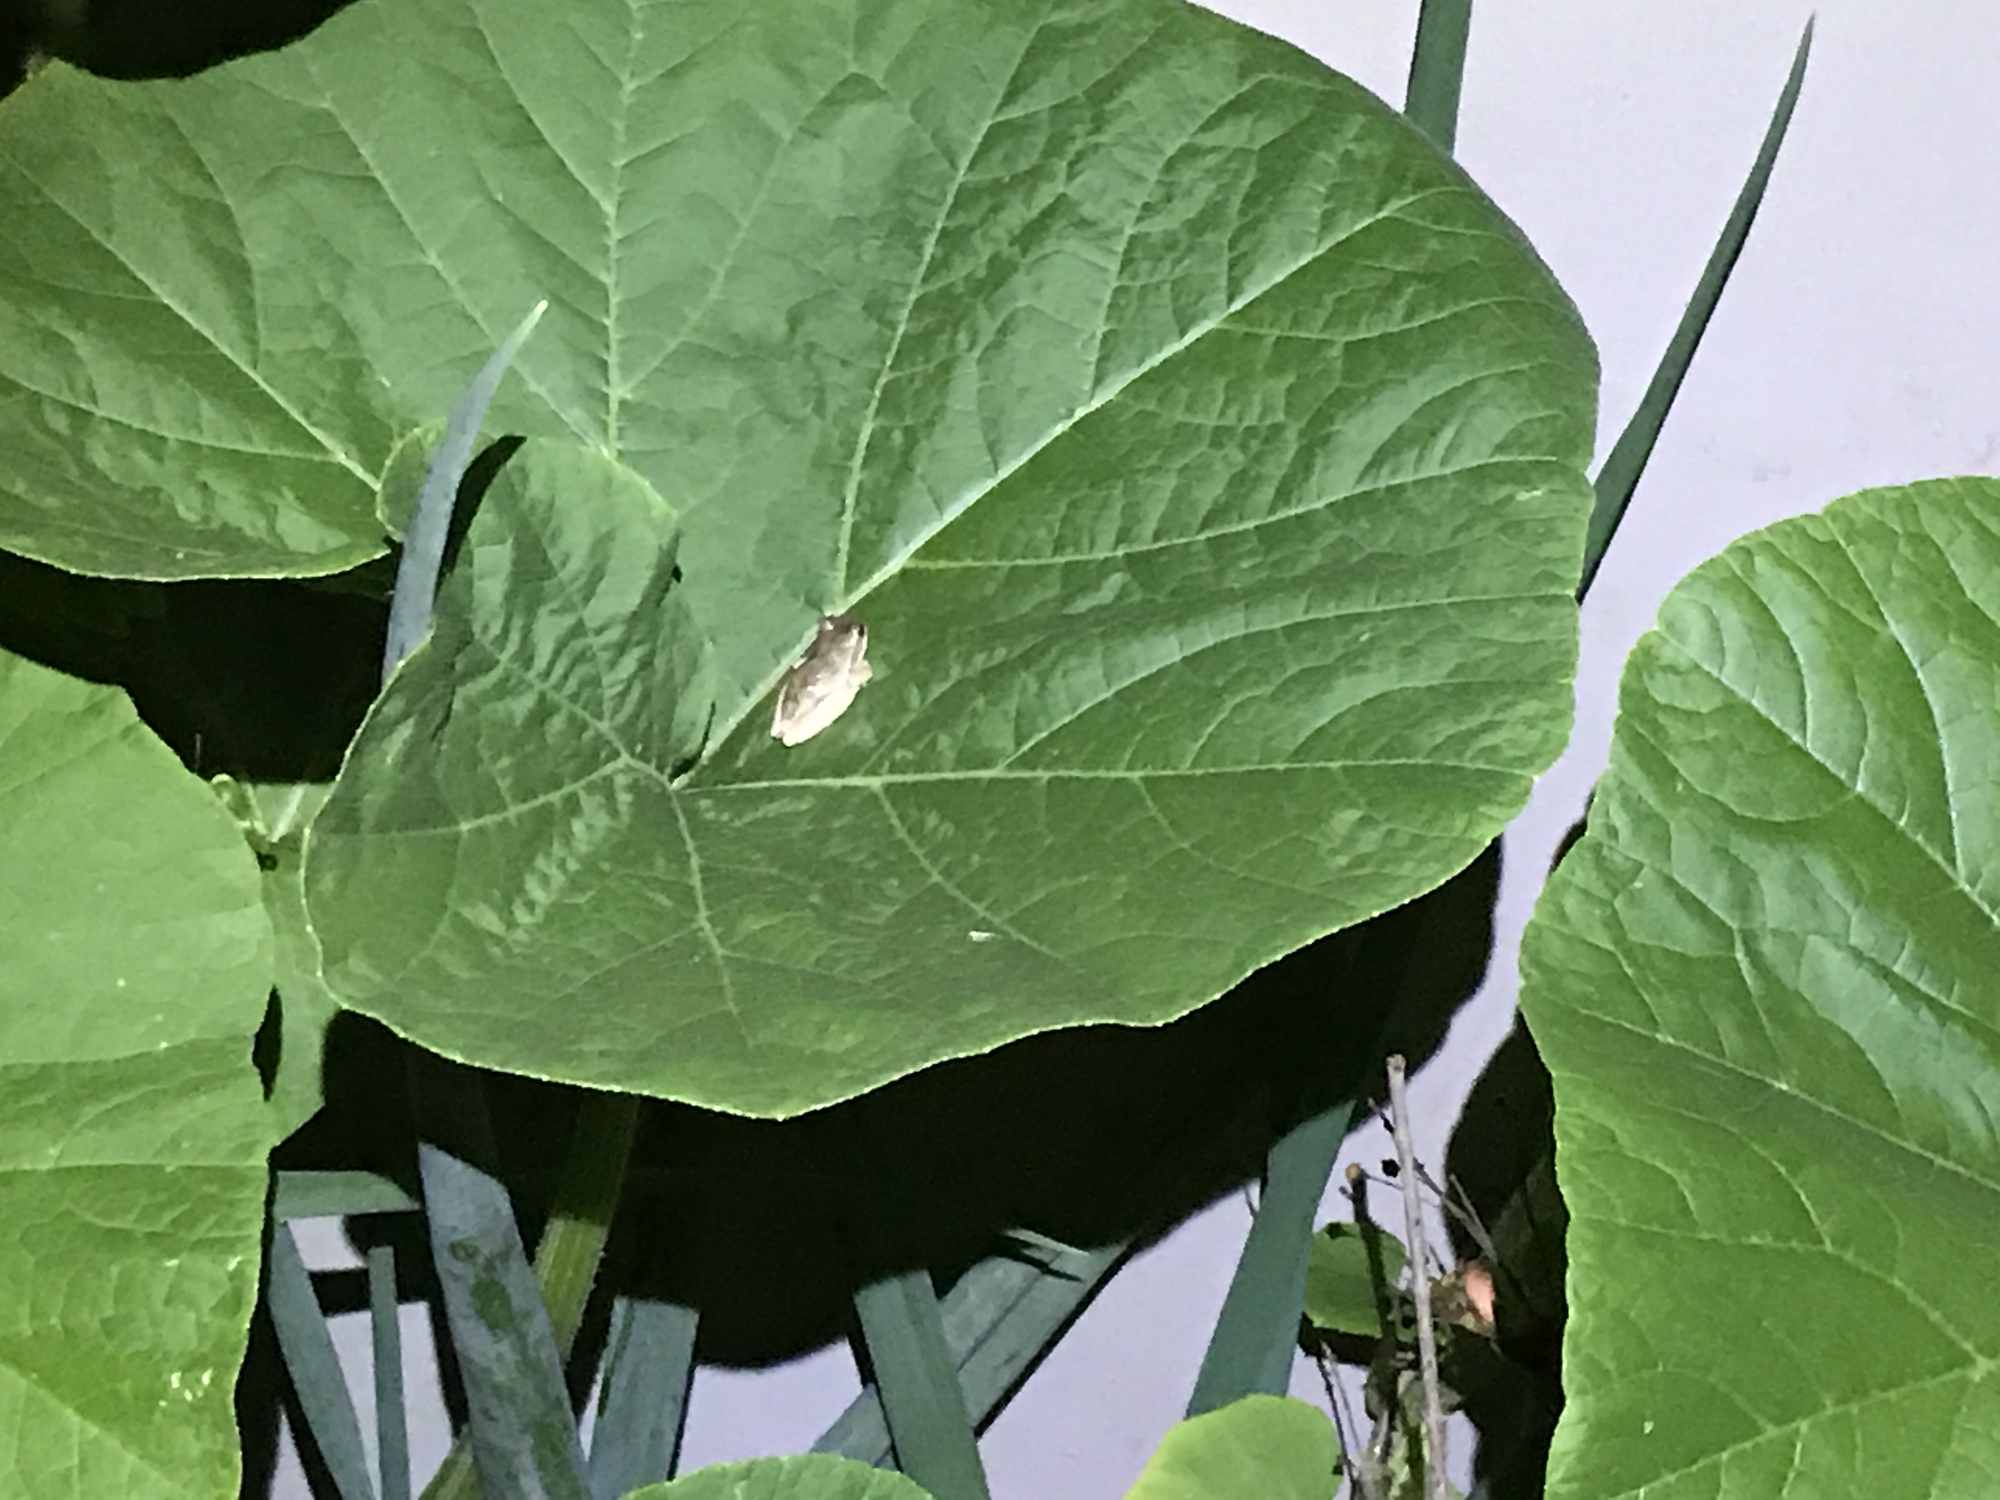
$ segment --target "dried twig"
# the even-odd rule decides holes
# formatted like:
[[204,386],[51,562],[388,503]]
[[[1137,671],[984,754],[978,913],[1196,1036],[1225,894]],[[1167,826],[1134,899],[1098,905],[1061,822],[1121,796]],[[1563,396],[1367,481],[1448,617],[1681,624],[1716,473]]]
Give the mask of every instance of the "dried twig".
[[1455,1177],[1448,1177],[1448,1186],[1440,1184],[1420,1161],[1415,1168],[1422,1184],[1431,1191],[1448,1217],[1461,1225],[1490,1264],[1498,1265],[1499,1257],[1498,1250],[1476,1208],[1460,1181]]
[[1435,1332],[1433,1324],[1423,1221],[1423,1206],[1409,1126],[1404,1059],[1400,1054],[1387,1058],[1392,1133],[1399,1164],[1405,1212],[1407,1241],[1412,1270],[1412,1298],[1415,1309],[1427,1441],[1425,1460],[1426,1489],[1431,1500],[1446,1500],[1446,1445]]
[[1337,1377],[1334,1367],[1324,1348],[1315,1342],[1312,1355],[1326,1391],[1341,1446],[1340,1464],[1356,1500],[1381,1500],[1369,1468],[1365,1451],[1357,1447],[1361,1434]]

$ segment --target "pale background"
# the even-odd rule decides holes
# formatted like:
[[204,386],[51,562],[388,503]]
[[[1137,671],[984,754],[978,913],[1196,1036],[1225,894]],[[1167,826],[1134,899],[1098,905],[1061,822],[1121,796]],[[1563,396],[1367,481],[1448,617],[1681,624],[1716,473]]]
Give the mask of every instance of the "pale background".
[[[1740,534],[1870,485],[1993,469],[2000,442],[1992,368],[2000,343],[2000,296],[1994,295],[1996,201],[1994,79],[2000,76],[2000,30],[1973,0],[1883,6],[1873,0],[1825,0],[1804,94],[1756,228],[1585,612],[1575,740],[1509,834],[1490,980],[1412,1087],[1418,1155],[1437,1164],[1467,1089],[1512,1022],[1519,936],[1558,840],[1579,811],[1607,752],[1618,667],[1675,580]],[[1671,6],[1564,0],[1489,4],[1476,9],[1457,146],[1461,162],[1526,232],[1577,303],[1602,352],[1602,454],[1637,401],[1749,165],[1808,12],[1805,3],[1686,0]],[[1162,1435],[1180,1417],[1249,1219],[1245,1202],[1231,1197],[1190,1220],[1118,1275],[982,1440],[994,1500],[1116,1500]],[[681,1473],[715,1461],[804,1451],[858,1389],[850,1354],[839,1345],[780,1369],[752,1373],[700,1370],[693,1386]],[[1417,0],[1231,0],[1224,12],[1286,38],[1395,103],[1401,101]],[[448,1439],[421,1310],[406,1306],[403,1323],[418,1482],[441,1460]],[[335,1323],[365,1427],[372,1428],[366,1313]],[[335,1224],[300,1226],[309,1264],[358,1265]],[[1373,1165],[1390,1152],[1382,1131],[1353,1136],[1342,1158]],[[288,1449],[273,1493],[301,1500],[307,1487]],[[1302,1360],[1292,1393],[1323,1404],[1319,1376]],[[1330,1191],[1324,1217],[1345,1216]]]

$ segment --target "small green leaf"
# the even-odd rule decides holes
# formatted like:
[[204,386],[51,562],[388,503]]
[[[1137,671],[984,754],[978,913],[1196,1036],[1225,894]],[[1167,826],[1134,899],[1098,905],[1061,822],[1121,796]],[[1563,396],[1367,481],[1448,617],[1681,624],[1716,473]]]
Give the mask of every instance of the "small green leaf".
[[880,1470],[853,1460],[822,1453],[715,1465],[676,1480],[631,1491],[624,1500],[931,1500],[930,1492],[893,1471]]
[[1332,1221],[1313,1237],[1307,1271],[1305,1313],[1315,1326],[1327,1331],[1374,1338],[1385,1333],[1382,1310],[1393,1302],[1408,1258],[1401,1241],[1378,1226]]
[[1212,1412],[1181,1421],[1167,1434],[1125,1500],[1331,1500],[1338,1478],[1340,1447],[1332,1422],[1320,1410],[1292,1398],[1253,1394]]
[[1924,1500],[1991,1493],[2000,1404],[2000,1312],[1987,1275],[2000,1229],[2000,760],[2000,481],[1961,478],[1865,492],[1742,539],[1680,583],[1625,666],[1612,754],[1582,839],[1550,881],[1524,939],[1522,1006],[1554,1081],[1557,1177],[1569,1209],[1569,1315],[1562,1362],[1568,1401],[1550,1459],[1549,1494],[1567,1500],[1681,1492],[1740,1500],[1787,1492]]

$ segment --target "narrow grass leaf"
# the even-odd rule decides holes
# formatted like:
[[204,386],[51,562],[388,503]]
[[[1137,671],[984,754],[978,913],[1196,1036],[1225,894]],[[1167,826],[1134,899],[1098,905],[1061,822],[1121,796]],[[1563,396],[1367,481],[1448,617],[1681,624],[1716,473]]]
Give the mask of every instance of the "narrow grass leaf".
[[367,1279],[369,1299],[381,1500],[409,1500],[410,1472],[406,1416],[403,1394],[399,1316],[394,1251],[388,1244],[371,1247],[367,1255]]
[[281,1354],[307,1425],[342,1500],[372,1500],[375,1494],[358,1420],[322,1312],[290,1226],[276,1225],[271,1239],[266,1298]]
[[1353,1104],[1343,1100],[1294,1125],[1270,1150],[1264,1191],[1198,1374],[1188,1409],[1190,1418],[1214,1411],[1252,1394],[1283,1396],[1288,1388],[1305,1292],[1307,1266],[1318,1206],[1353,1114]]
[[525,1254],[507,1191],[490,1169],[494,1153],[486,1104],[477,1078],[420,1056],[412,1060],[411,1088],[423,1133],[418,1152],[427,1224],[448,1324],[466,1390],[471,1451],[485,1494],[515,1500],[583,1500],[587,1493],[582,1456],[550,1315]]
[[1405,116],[1448,154],[1454,149],[1472,5],[1470,0],[1425,0],[1421,6],[1404,107]]
[[944,1332],[940,1307],[928,1271],[920,1269],[882,1276],[858,1289],[854,1301],[901,1472],[942,1500],[987,1500],[988,1492],[974,1434]]
[[450,411],[443,439],[431,459],[417,506],[407,531],[392,598],[384,655],[384,679],[427,633],[434,608],[436,586],[458,487],[472,459],[473,447],[488,408],[510,363],[548,306],[546,299],[537,303],[485,363]]
[[[1028,1371],[1096,1294],[1131,1248],[1130,1240],[1095,1248],[1073,1249],[1022,1231],[1019,1236],[1036,1246],[1031,1257],[1006,1253],[987,1258],[961,1276],[941,1302],[945,1341],[956,1367],[963,1401],[976,1431],[992,1418]],[[812,1451],[834,1453],[879,1466],[892,1460],[893,1448],[879,1393],[870,1384],[813,1445]]]
[[1588,526],[1579,598],[1587,591],[1626,511],[1710,319],[1722,295],[1758,211],[1801,90],[1813,37],[1813,21],[1808,20],[1758,153],[1687,306],[1635,412],[1602,465],[1595,481],[1596,498]]
[[[632,1096],[591,1092],[584,1094],[570,1145],[557,1182],[556,1197],[533,1259],[533,1275],[548,1315],[559,1357],[567,1362],[576,1338],[622,1190],[638,1119],[639,1101]],[[478,1473],[464,1441],[455,1444],[424,1493],[424,1500],[479,1500]]]
[[615,1500],[636,1487],[672,1477],[693,1369],[699,1318],[697,1309],[665,1300],[621,1295],[613,1305],[600,1405],[589,1454],[589,1477],[594,1500]]

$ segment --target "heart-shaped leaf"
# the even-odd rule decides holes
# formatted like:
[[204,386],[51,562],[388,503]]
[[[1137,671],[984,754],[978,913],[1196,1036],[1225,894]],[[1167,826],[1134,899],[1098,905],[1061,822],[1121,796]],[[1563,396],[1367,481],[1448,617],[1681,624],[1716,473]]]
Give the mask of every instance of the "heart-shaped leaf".
[[1385,1317],[1401,1299],[1400,1279],[1407,1264],[1407,1253],[1401,1241],[1376,1225],[1337,1221],[1323,1225],[1312,1241],[1306,1279],[1304,1313],[1316,1329],[1374,1339],[1391,1332]]
[[1678,586],[1627,664],[1610,767],[1595,796],[1586,834],[1552,879],[1523,942],[1523,1008],[1554,1079],[1557,1177],[1569,1208],[1569,1315],[1562,1363],[1568,1401],[1550,1461],[1549,1494],[1566,1498],[1689,1493],[1743,1500],[1785,1493],[1924,1498],[1989,1494],[2000,1409],[2000,1323],[1985,1272],[2000,1241],[2000,796],[2000,482],[1958,479],[1863,493],[1739,541]]
[[713,1465],[676,1480],[633,1490],[624,1500],[930,1500],[930,1492],[897,1473],[832,1455],[812,1454]]
[[251,854],[221,805],[140,722],[122,692],[80,682],[0,651],[0,1027],[0,1487],[10,1496],[208,1497],[235,1492],[240,1458],[231,1398],[256,1288],[271,1122],[249,1054],[272,978],[271,935]]
[[1325,1500],[1334,1493],[1341,1449],[1333,1424],[1323,1412],[1296,1399],[1253,1394],[1216,1410],[1178,1423],[1164,1438],[1138,1481],[1127,1492],[1126,1500]]
[[[421,27],[427,6],[362,3],[293,52],[229,74],[259,101],[308,99],[328,158],[357,136],[333,211],[294,215],[298,249],[380,272],[344,302],[410,427],[449,401],[498,328],[544,292],[552,307],[500,392],[493,421],[532,439],[475,524],[452,636],[406,664],[358,742],[308,851],[309,902],[338,993],[430,1047],[491,1066],[779,1115],[834,1101],[931,1062],[1079,1021],[1167,1021],[1284,951],[1437,885],[1492,838],[1565,738],[1595,360],[1570,306],[1511,228],[1454,167],[1372,97],[1281,44],[1180,4],[1031,3],[483,6],[473,25]],[[824,612],[862,620],[875,679],[831,729],[790,750],[765,736],[771,693]]]

